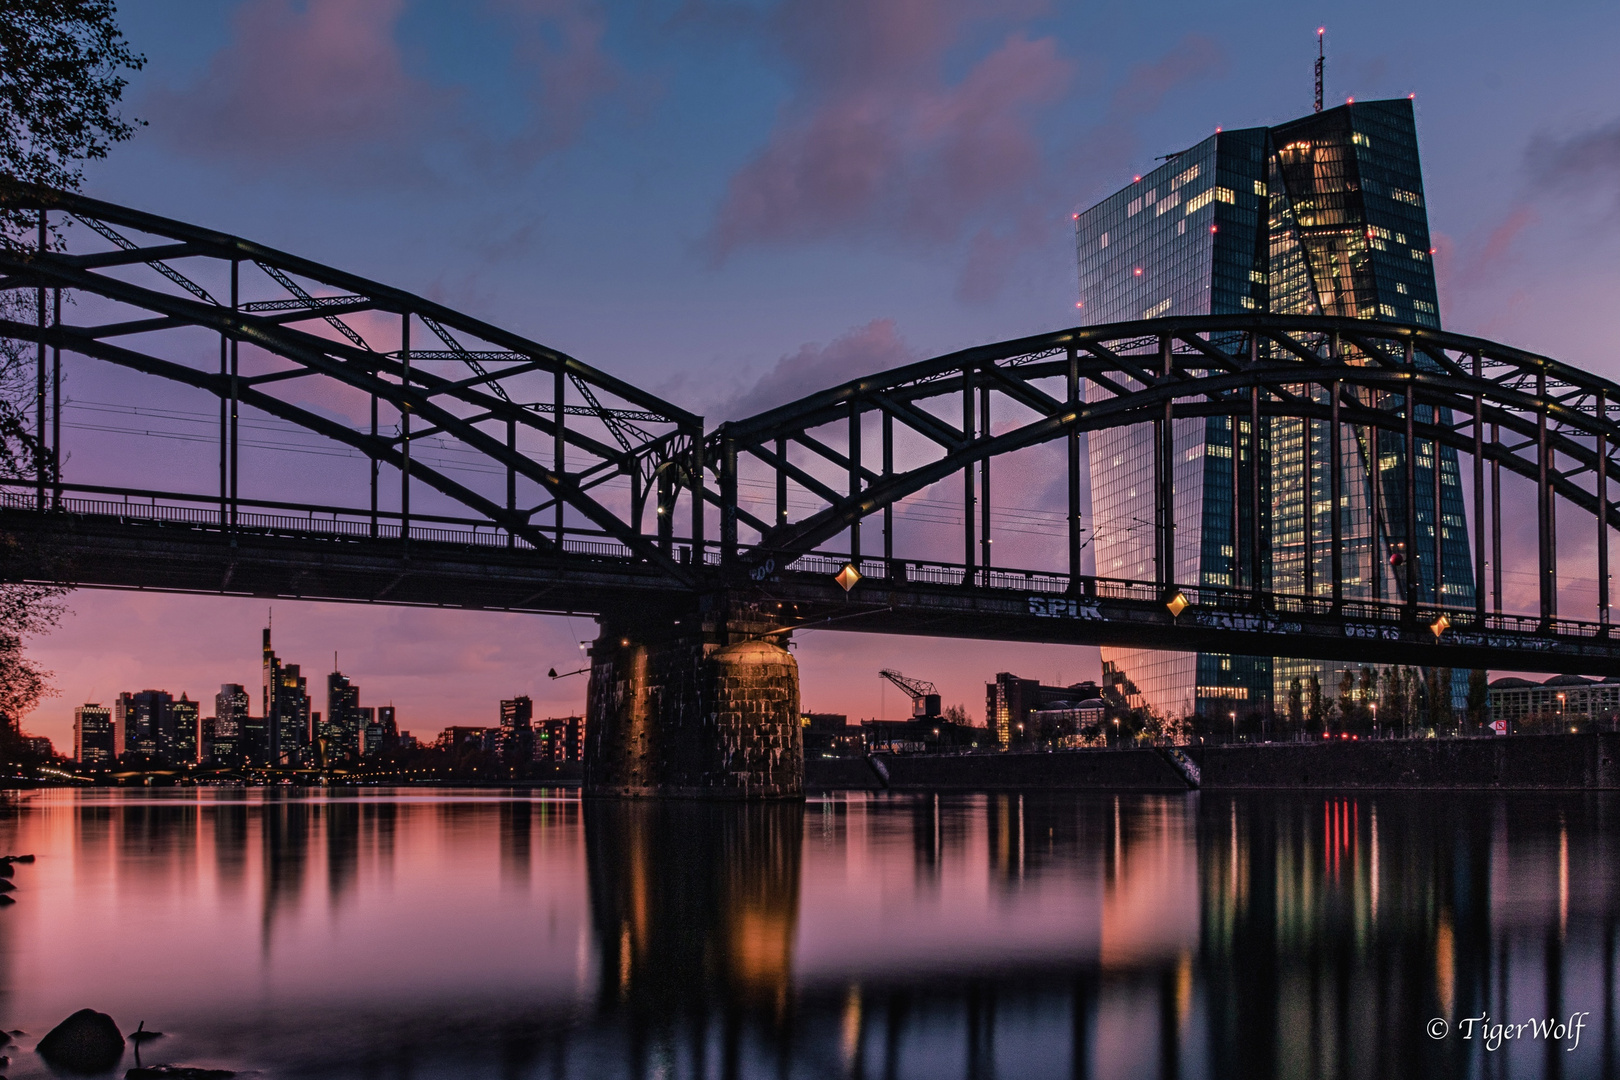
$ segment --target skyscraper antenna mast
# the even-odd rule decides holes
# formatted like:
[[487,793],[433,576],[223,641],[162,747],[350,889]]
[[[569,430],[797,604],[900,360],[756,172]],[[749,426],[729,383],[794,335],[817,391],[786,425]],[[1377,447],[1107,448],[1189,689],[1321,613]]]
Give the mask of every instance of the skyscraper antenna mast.
[[1325,27],[1320,27],[1318,31],[1318,40],[1319,54],[1315,64],[1315,88],[1314,111],[1318,113],[1322,111],[1324,96],[1324,45]]

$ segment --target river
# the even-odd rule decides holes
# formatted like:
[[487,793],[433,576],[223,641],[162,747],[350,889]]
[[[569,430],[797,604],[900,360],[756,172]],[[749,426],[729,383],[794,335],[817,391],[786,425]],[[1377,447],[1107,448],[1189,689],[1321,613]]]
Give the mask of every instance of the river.
[[1210,1077],[1614,1077],[1617,932],[1620,927],[1620,797],[1599,794],[837,795],[769,808],[580,800],[571,793],[473,790],[106,790],[9,792],[0,803],[0,852],[37,856],[15,870],[14,904],[0,910],[0,1027],[22,1029],[7,1076],[50,1076],[31,1047],[58,1020],[86,1006],[167,1034],[141,1048],[142,1063],[176,1062],[286,1077],[858,1077],[875,1078]]

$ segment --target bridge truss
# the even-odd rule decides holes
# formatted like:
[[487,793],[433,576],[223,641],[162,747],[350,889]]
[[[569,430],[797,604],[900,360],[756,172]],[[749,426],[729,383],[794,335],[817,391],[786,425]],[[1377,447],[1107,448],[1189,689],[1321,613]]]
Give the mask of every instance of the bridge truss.
[[[412,294],[230,236],[75,195],[7,186],[0,205],[37,216],[38,241],[25,250],[0,250],[1,336],[31,349],[33,399],[26,436],[37,453],[26,474],[0,478],[0,526],[54,560],[13,559],[9,577],[99,586],[582,613],[677,607],[718,592],[780,609],[787,624],[1348,659],[1620,674],[1620,645],[1609,634],[1608,533],[1620,520],[1610,488],[1619,386],[1554,360],[1478,339],[1387,322],[1269,315],[1176,318],[1067,330],[965,350],[853,381],[706,432],[701,418],[555,350]],[[209,483],[181,485],[163,473],[136,484],[102,444],[65,445],[63,379],[96,364],[169,392],[208,399]],[[1084,438],[1121,428],[1151,433],[1153,573],[1129,580],[1085,573]],[[1215,417],[1228,434],[1234,539],[1218,579],[1177,580],[1178,422]],[[268,498],[250,481],[245,434],[256,416],[340,449],[363,468],[354,499]],[[992,477],[1042,446],[1067,502],[1038,567],[1016,568],[993,558]],[[1302,425],[1307,488],[1325,504],[1304,514],[1304,577],[1284,582],[1270,570],[1259,476],[1268,421]],[[1437,447],[1462,456],[1472,494],[1471,581],[1449,582],[1441,540],[1460,520],[1420,536],[1417,496],[1441,480]],[[1358,464],[1379,474],[1372,532],[1401,553],[1396,572],[1346,566],[1346,478]],[[1503,475],[1534,492],[1538,602],[1533,611],[1504,610],[1503,536],[1530,508],[1504,494]],[[1596,617],[1573,620],[1559,613],[1560,506],[1590,522]],[[913,501],[956,489],[953,552],[941,552],[938,523],[919,552],[895,521]],[[324,492],[325,467],[297,480]]]
[[[76,195],[12,187],[0,192],[0,204],[38,217],[37,241],[30,250],[0,250],[0,289],[31,299],[32,321],[21,321],[14,303],[0,322],[0,334],[35,347],[34,476],[11,478],[9,505],[42,509],[124,507],[119,513],[138,516],[145,501],[153,519],[212,525],[225,532],[273,530],[297,519],[338,536],[403,540],[460,536],[549,555],[594,554],[634,559],[686,583],[691,574],[673,561],[670,543],[677,491],[700,476],[682,471],[701,460],[702,419],[560,352],[417,296],[241,239]],[[73,483],[64,472],[62,373],[64,354],[161,379],[217,399],[217,490],[179,492],[158,482],[141,486]],[[253,499],[240,490],[244,416],[265,416],[355,451],[369,463],[369,505],[341,506]],[[444,443],[478,460],[479,470],[442,468],[417,448]],[[423,492],[436,495],[437,512],[421,510]],[[397,475],[397,494],[383,490],[386,472]],[[602,497],[614,483],[629,491]]]

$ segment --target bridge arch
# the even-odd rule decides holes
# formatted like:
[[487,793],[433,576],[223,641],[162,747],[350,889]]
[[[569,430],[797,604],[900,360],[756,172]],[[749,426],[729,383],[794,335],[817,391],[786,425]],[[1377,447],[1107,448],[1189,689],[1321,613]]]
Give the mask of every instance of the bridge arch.
[[[1226,417],[1234,430],[1248,419],[1250,439],[1259,439],[1262,419],[1297,419],[1351,434],[1365,454],[1367,433],[1405,448],[1398,486],[1407,505],[1388,509],[1406,524],[1404,601],[1444,606],[1432,579],[1425,599],[1418,569],[1426,554],[1414,535],[1416,451],[1436,446],[1467,454],[1473,463],[1473,607],[1483,616],[1489,590],[1500,613],[1501,589],[1487,590],[1485,566],[1501,567],[1499,522],[1487,548],[1486,505],[1500,506],[1499,468],[1536,484],[1541,619],[1557,617],[1556,506],[1571,504],[1595,521],[1599,623],[1609,622],[1608,532],[1620,519],[1609,485],[1620,426],[1613,408],[1620,385],[1555,360],[1474,337],[1404,325],[1333,317],[1256,315],[1160,319],[1066,330],[968,349],[848,382],[746,419],[721,424],[709,437],[705,456],[718,481],[722,550],[741,567],[784,566],[819,551],[841,534],[847,549],[836,553],[861,562],[860,523],[882,514],[885,561],[892,560],[892,509],[901,501],[958,473],[963,477],[964,574],[989,572],[988,474],[996,458],[1058,439],[1069,442],[1068,575],[1080,583],[1079,435],[1135,427],[1153,428],[1156,583],[1166,588],[1189,584],[1174,579],[1171,425],[1179,418]],[[740,505],[739,478],[751,463],[772,475],[778,496],[774,523]],[[927,460],[895,468],[892,447],[900,427],[935,451]],[[792,520],[787,513],[789,485],[821,501],[820,509]],[[1336,564],[1330,595],[1339,599],[1342,580]],[[1008,404],[1020,415],[996,427]],[[1486,495],[1488,467],[1496,497]],[[1327,440],[1338,454],[1342,438]]]
[[[0,249],[0,289],[22,298],[33,319],[0,318],[0,336],[32,344],[37,351],[37,408],[31,435],[39,460],[33,486],[40,509],[75,496],[119,495],[105,486],[73,484],[64,478],[61,430],[61,356],[76,355],[212,394],[219,402],[219,481],[217,493],[194,493],[196,514],[212,505],[222,528],[240,527],[256,511],[287,510],[286,504],[256,502],[238,489],[240,413],[253,409],[364,455],[372,463],[370,512],[332,509],[334,523],[370,535],[406,538],[437,525],[497,535],[509,544],[551,554],[587,551],[621,553],[688,584],[692,573],[671,556],[675,502],[694,454],[700,454],[703,419],[564,353],[421,297],[234,236],[70,193],[0,184],[0,208],[38,221],[38,241],[30,250]],[[370,430],[307,404],[314,383],[365,396],[370,402]],[[411,452],[427,438],[446,440],[489,474],[480,483]],[[412,485],[428,487],[459,508],[459,514],[412,512]],[[378,499],[382,466],[400,474],[397,503]],[[627,481],[630,491],[604,500],[604,486]],[[650,536],[644,526],[649,501],[660,526]],[[218,344],[199,346],[198,330]]]

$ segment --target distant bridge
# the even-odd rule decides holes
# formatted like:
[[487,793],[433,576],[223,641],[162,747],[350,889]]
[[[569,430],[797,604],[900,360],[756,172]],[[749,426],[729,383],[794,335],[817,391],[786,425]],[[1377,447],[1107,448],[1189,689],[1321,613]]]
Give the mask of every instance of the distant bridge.
[[[558,613],[677,612],[718,593],[779,613],[783,626],[1212,651],[1353,661],[1620,674],[1620,644],[1609,625],[1608,533],[1620,520],[1610,489],[1618,385],[1554,360],[1475,338],[1380,321],[1273,315],[1173,318],[1060,331],[961,351],[836,386],[756,416],[705,428],[702,418],[555,350],[428,300],[247,241],[77,195],[7,186],[0,207],[38,217],[35,249],[0,252],[1,336],[27,344],[33,397],[25,435],[37,451],[0,491],[0,528],[21,541],[5,554],[7,577],[99,587]],[[1260,418],[1304,418],[1362,448],[1374,431],[1403,445],[1394,491],[1371,510],[1407,531],[1391,596],[1344,565],[1344,439],[1327,437],[1328,530],[1308,525],[1304,543],[1332,564],[1293,593],[1269,589],[1264,543],[1231,544],[1226,586],[1175,581],[1174,420],[1225,416],[1253,445],[1231,456],[1234,488],[1255,501],[1233,511],[1259,519]],[[1081,440],[1087,432],[1136,426],[1153,431],[1155,571],[1147,581],[1084,574]],[[1014,454],[1048,444],[1068,495],[1040,568],[995,566],[990,478]],[[1473,498],[1471,603],[1459,604],[1444,590],[1438,536],[1418,536],[1419,459],[1444,445],[1464,456]],[[1534,516],[1538,528],[1537,610],[1503,611],[1501,523]],[[1559,527],[1590,530],[1578,576],[1597,581],[1590,619],[1559,613]],[[897,510],[958,483],[953,532],[896,528]],[[1502,472],[1530,481],[1533,496],[1504,502]]]

